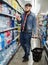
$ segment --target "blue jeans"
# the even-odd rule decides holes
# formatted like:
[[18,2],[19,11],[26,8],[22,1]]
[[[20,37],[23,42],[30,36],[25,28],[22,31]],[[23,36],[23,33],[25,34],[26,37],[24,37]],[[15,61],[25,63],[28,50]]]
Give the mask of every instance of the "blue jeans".
[[20,37],[21,46],[23,47],[25,54],[26,57],[28,57],[30,53],[31,43],[30,44],[31,38],[31,34],[23,32],[21,32]]

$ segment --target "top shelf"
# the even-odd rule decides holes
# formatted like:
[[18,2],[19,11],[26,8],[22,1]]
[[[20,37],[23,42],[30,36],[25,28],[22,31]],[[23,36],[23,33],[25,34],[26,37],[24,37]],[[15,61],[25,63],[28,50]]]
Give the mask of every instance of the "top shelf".
[[8,2],[4,0],[0,0],[0,2],[2,2],[6,4],[10,7],[16,11],[17,10],[13,8],[12,5],[8,3]]
[[23,7],[19,4],[18,0],[15,1],[18,3],[18,4],[23,10],[24,11]]
[[19,13],[20,15],[21,13],[20,12],[16,10],[13,6],[6,1],[4,0],[0,0],[0,2],[2,2],[6,4],[15,11]]

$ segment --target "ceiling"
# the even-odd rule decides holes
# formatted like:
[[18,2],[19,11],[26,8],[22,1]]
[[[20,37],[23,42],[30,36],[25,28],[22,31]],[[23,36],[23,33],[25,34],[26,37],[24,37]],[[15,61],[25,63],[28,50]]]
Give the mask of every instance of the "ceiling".
[[18,1],[21,5],[23,8],[25,4],[29,2],[30,4],[31,2],[31,0],[18,0]]
[[30,3],[34,6],[32,8],[33,12],[35,11],[37,14],[38,12],[43,13],[41,12],[46,13],[48,10],[48,0],[18,0],[18,1],[24,9],[24,5],[29,2]]
[[40,5],[40,11],[45,13],[46,12],[48,11],[48,0],[38,0],[38,2]]

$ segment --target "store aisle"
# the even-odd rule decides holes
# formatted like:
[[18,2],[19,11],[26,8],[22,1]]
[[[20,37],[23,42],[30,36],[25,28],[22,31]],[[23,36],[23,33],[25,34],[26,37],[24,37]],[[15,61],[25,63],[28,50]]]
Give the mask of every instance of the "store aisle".
[[19,50],[11,61],[9,65],[28,65],[27,61],[26,63],[22,63],[22,59],[23,61],[22,57],[24,53],[23,52],[22,48],[19,49]]
[[36,63],[38,62],[34,63],[36,62],[33,62],[32,57],[32,53],[30,51],[30,55],[29,60],[30,58],[29,62],[22,63],[22,59],[23,61],[22,57],[24,53],[23,52],[22,48],[20,48],[16,55],[14,57],[9,64],[10,65],[47,65],[45,60],[44,57],[44,53],[43,51],[43,56],[40,62]]

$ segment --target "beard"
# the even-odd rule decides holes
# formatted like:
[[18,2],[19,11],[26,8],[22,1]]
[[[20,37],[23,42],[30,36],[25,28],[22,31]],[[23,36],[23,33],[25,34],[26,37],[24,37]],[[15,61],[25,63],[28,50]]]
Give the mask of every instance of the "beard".
[[31,11],[29,10],[30,11],[25,11],[26,14]]

